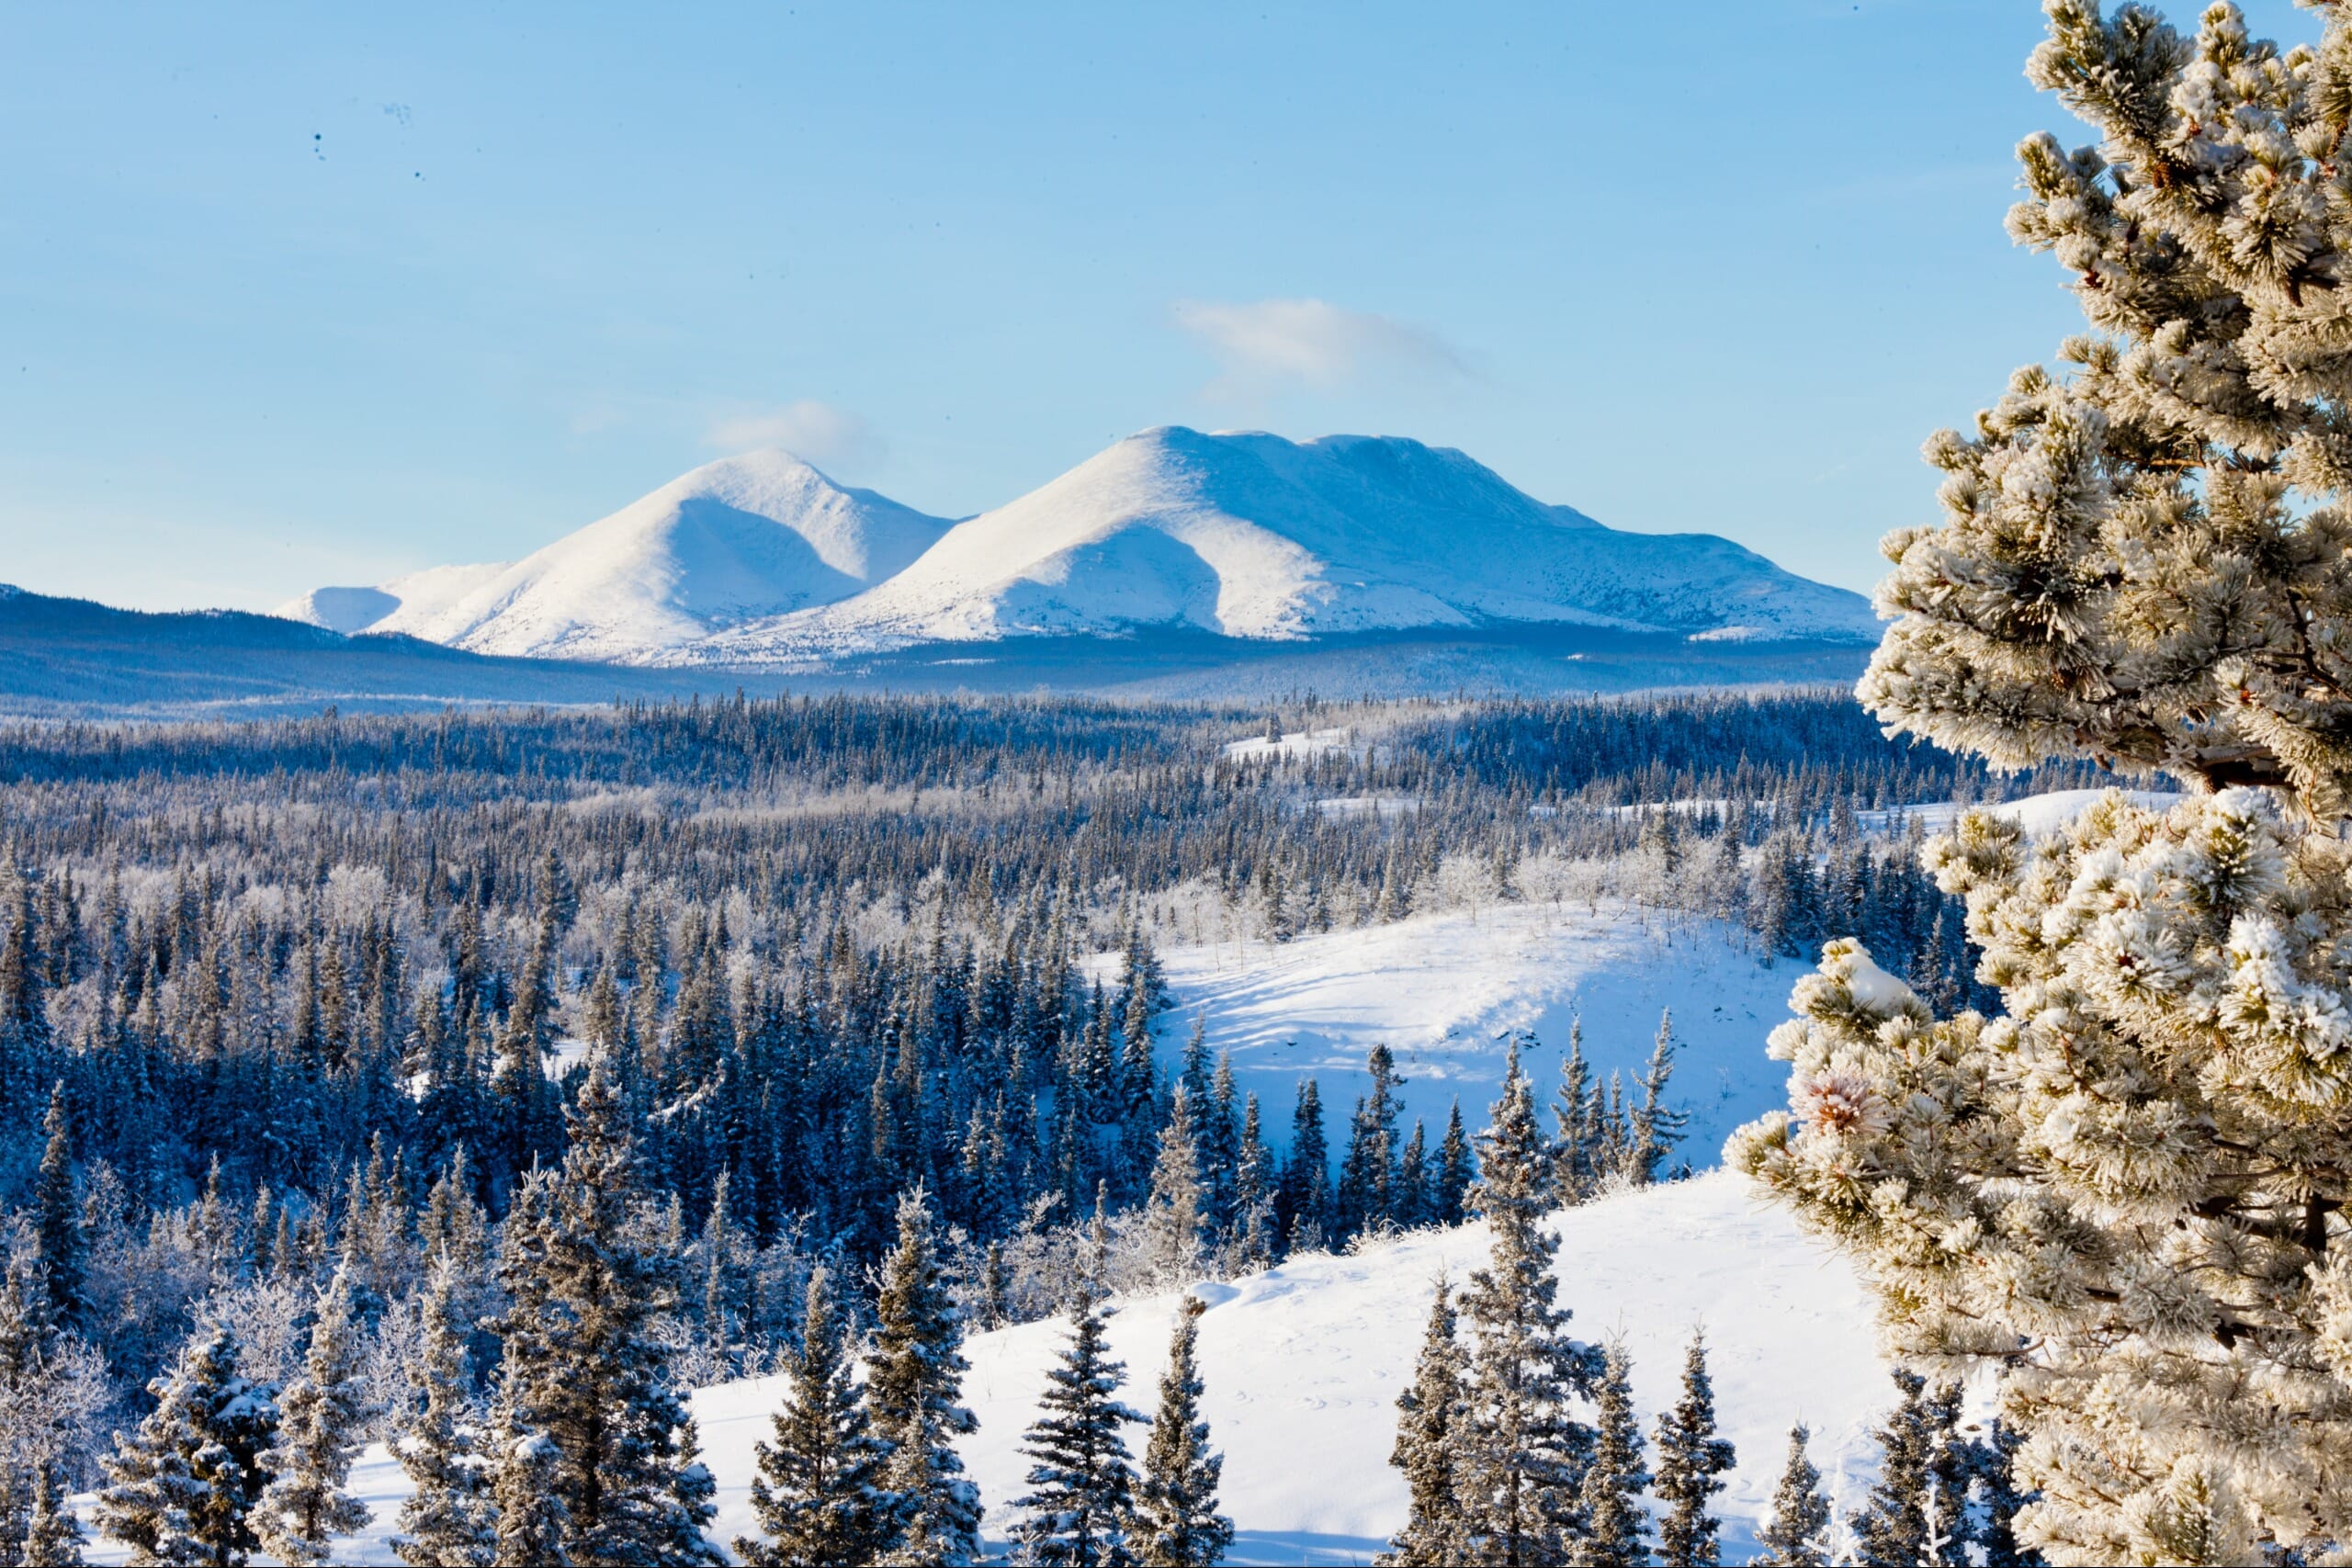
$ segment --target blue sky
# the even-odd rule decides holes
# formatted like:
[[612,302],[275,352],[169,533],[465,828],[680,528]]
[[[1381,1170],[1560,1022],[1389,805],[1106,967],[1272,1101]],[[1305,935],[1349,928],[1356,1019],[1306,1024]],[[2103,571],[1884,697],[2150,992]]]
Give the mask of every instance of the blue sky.
[[[2011,250],[2001,229],[2023,133],[2086,134],[2019,74],[2041,22],[2027,0],[1715,0],[1686,5],[809,5],[14,7],[0,74],[0,581],[149,607],[271,605],[310,586],[526,552],[727,449],[780,440],[845,479],[956,516],[1012,499],[1129,431],[1159,423],[1398,434],[1460,446],[1527,491],[1628,529],[1724,532],[1811,576],[1866,588],[1882,532],[1933,513],[1920,440],[1969,416],[2076,320],[2052,263]],[[2315,37],[2312,19],[2271,0],[2247,10],[2269,36]]]

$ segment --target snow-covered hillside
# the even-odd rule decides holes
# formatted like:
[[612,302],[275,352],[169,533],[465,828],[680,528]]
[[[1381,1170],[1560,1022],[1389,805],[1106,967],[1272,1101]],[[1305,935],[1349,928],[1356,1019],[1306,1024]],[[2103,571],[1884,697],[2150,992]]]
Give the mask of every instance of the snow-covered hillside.
[[1393,437],[1332,436],[1300,444],[1261,433],[1211,434],[1169,426],[1126,438],[1029,495],[952,526],[868,491],[844,489],[784,452],[761,452],[708,465],[515,563],[432,569],[372,587],[316,589],[277,613],[338,630],[401,632],[474,651],[635,662],[805,665],[934,644],[1037,637],[1123,637],[1145,630],[1279,643],[1415,629],[1577,628],[1681,641],[1756,638],[1864,646],[1880,629],[1861,596],[1801,579],[1723,537],[1624,534],[1526,495],[1460,452]]
[[1209,434],[1166,426],[1129,437],[1020,500],[962,523],[906,571],[855,599],[714,637],[699,657],[739,660],[924,641],[1113,633],[1142,626],[1180,626],[1237,637],[1281,639],[1388,628],[1562,622],[1681,635],[1873,640],[1879,628],[1860,596],[1799,579],[1727,540],[1711,536],[1618,534],[1569,509],[1538,502],[1460,452],[1398,438],[1332,436],[1300,444],[1264,433]]
[[[1720,1506],[1727,1559],[1745,1560],[1783,1462],[1787,1426],[1801,1416],[1815,1429],[1813,1452],[1841,1513],[1860,1501],[1876,1459],[1867,1427],[1891,1401],[1860,1285],[1847,1266],[1799,1234],[1781,1213],[1755,1204],[1739,1178],[1721,1173],[1604,1200],[1559,1214],[1561,1300],[1575,1312],[1574,1331],[1589,1339],[1622,1334],[1634,1359],[1634,1387],[1645,1434],[1672,1398],[1690,1330],[1702,1323],[1711,1343],[1721,1424],[1739,1457]],[[1379,1243],[1351,1256],[1306,1255],[1258,1276],[1195,1288],[1211,1307],[1201,1321],[1199,1349],[1214,1438],[1227,1455],[1222,1501],[1238,1531],[1230,1562],[1277,1563],[1364,1562],[1404,1520],[1405,1490],[1386,1461],[1394,1432],[1394,1398],[1408,1377],[1439,1269],[1458,1280],[1486,1255],[1485,1227],[1476,1224]],[[986,1534],[1001,1542],[1026,1469],[1017,1447],[1062,1340],[1062,1325],[1049,1320],[972,1337],[965,1393],[981,1425],[960,1447],[988,1507]],[[704,1450],[720,1489],[715,1537],[725,1541],[754,1525],[747,1491],[782,1382],[759,1378],[703,1390],[693,1402]],[[1121,1303],[1109,1326],[1112,1348],[1127,1362],[1126,1401],[1149,1414],[1176,1298],[1164,1296]],[[337,1562],[385,1563],[406,1478],[379,1446],[356,1466],[353,1488],[375,1511],[370,1528],[339,1546]],[[120,1562],[123,1552],[107,1542],[91,1561]]]
[[322,587],[279,607],[274,614],[349,635],[373,629],[390,629],[384,625],[397,614],[405,621],[423,622],[447,610],[450,605],[510,569],[511,563],[496,562],[429,568],[368,587]]
[[[1456,1095],[1474,1131],[1498,1093],[1510,1033],[1531,1029],[1538,1043],[1524,1062],[1543,1096],[1555,1084],[1572,1019],[1583,1022],[1585,1054],[1604,1081],[1612,1070],[1634,1076],[1649,1054],[1662,1010],[1671,1009],[1680,1049],[1671,1096],[1692,1118],[1684,1155],[1701,1168],[1711,1164],[1731,1129],[1784,1100],[1786,1068],[1763,1055],[1762,1039],[1782,1018],[1800,968],[1784,962],[1769,969],[1736,933],[1714,922],[1661,919],[1634,909],[1526,903],[1435,914],[1275,943],[1256,940],[1168,949],[1159,953],[1174,1003],[1157,1023],[1162,1061],[1172,1063],[1197,1016],[1213,1049],[1231,1050],[1239,1086],[1260,1094],[1269,1127],[1285,1138],[1297,1081],[1317,1077],[1329,1124],[1340,1128],[1355,1096],[1368,1088],[1363,1062],[1373,1044],[1390,1045],[1404,1078],[1405,1122],[1422,1117],[1435,1139]],[[1115,957],[1096,958],[1097,973],[1115,978]]]
[[630,662],[654,659],[701,640],[718,628],[839,600],[888,578],[935,543],[949,525],[868,491],[840,487],[818,470],[782,451],[760,451],[707,465],[511,565],[439,569],[369,589],[320,589],[277,613],[348,631],[399,632],[478,652]]

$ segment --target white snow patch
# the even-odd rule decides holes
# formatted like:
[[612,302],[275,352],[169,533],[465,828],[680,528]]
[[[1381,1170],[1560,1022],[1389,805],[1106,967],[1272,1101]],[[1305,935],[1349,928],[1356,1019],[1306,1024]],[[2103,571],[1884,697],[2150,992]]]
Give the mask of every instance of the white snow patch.
[[1344,727],[1309,731],[1286,731],[1279,741],[1260,736],[1227,743],[1222,749],[1223,755],[1231,760],[1255,761],[1279,757],[1286,760],[1306,758],[1349,750],[1351,734]]
[[[1403,1077],[1404,1130],[1421,1117],[1433,1148],[1456,1094],[1473,1132],[1499,1091],[1509,1033],[1531,1029],[1538,1039],[1524,1066],[1548,1102],[1574,1019],[1583,1021],[1585,1055],[1604,1082],[1611,1070],[1636,1075],[1649,1053],[1662,1010],[1671,1008],[1681,1047],[1668,1099],[1692,1114],[1681,1156],[1708,1167],[1733,1127],[1782,1103],[1787,1068],[1764,1055],[1763,1038],[1785,1016],[1798,966],[1765,966],[1738,933],[1717,922],[1662,919],[1634,908],[1511,904],[1475,911],[1442,913],[1276,943],[1256,941],[1163,949],[1159,957],[1174,1002],[1157,1022],[1162,1063],[1172,1063],[1198,1015],[1211,1050],[1231,1050],[1239,1086],[1260,1093],[1269,1138],[1284,1142],[1298,1079],[1317,1077],[1335,1154],[1354,1097],[1365,1090],[1364,1055],[1374,1043],[1390,1045]],[[1119,972],[1114,953],[1091,959],[1091,971],[1110,983]]]

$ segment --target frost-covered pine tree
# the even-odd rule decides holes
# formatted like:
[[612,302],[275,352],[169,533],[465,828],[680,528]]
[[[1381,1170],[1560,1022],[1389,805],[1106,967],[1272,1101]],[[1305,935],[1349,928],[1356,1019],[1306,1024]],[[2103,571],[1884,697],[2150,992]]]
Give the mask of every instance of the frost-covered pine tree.
[[2111,801],[2045,840],[1974,813],[1927,852],[1941,887],[1966,899],[1968,931],[2004,1016],[1942,1019],[1851,942],[1833,943],[1773,1045],[1792,1066],[1792,1111],[1744,1130],[1730,1156],[1862,1266],[1894,1348],[1939,1375],[2010,1359],[2003,1405],[2022,1431],[2020,1536],[2059,1562],[2233,1562],[2352,1545],[2352,358],[2341,346],[2351,285],[2351,11],[2321,6],[2318,42],[2287,51],[2251,39],[2235,6],[2213,5],[2188,36],[2143,7],[2056,0],[2029,75],[2096,128],[2099,144],[2070,152],[2047,134],[2027,141],[2012,234],[2064,265],[2089,329],[2060,345],[2058,371],[2029,366],[1969,431],[1932,438],[1945,521],[1889,535],[1881,610],[1897,617],[1859,692],[1886,725],[2012,766],[2076,757],[2169,773],[2197,793],[2169,812]]
[[275,1432],[277,1415],[269,1388],[240,1375],[238,1339],[225,1325],[214,1325],[184,1346],[170,1371],[149,1385],[158,1403],[134,1431],[119,1436],[115,1452],[101,1462],[110,1483],[100,1492],[95,1517],[99,1530],[130,1547],[134,1564],[203,1563],[223,1568],[244,1562],[260,1543],[250,1518],[267,1480],[258,1460]]
[[334,1537],[356,1531],[370,1518],[367,1506],[345,1491],[352,1459],[361,1446],[361,1428],[376,1414],[362,1387],[359,1342],[348,1269],[339,1266],[321,1297],[302,1370],[278,1397],[279,1421],[274,1444],[258,1458],[269,1479],[254,1511],[254,1528],[265,1550],[287,1564],[326,1562]]
[[1142,1568],[1207,1568],[1221,1561],[1234,1536],[1233,1521],[1216,1511],[1224,1458],[1210,1447],[1209,1427],[1199,1412],[1204,1385],[1196,1359],[1197,1326],[1205,1304],[1188,1295],[1180,1306],[1171,1337],[1169,1364],[1160,1380],[1159,1405],[1154,1417],[1128,1527],[1129,1553]]
[[849,1329],[824,1267],[810,1272],[799,1342],[785,1358],[786,1398],[772,1418],[772,1441],[755,1444],[758,1470],[751,1486],[751,1501],[764,1535],[736,1538],[734,1549],[745,1562],[767,1568],[813,1562],[854,1564],[870,1562],[891,1535],[892,1502],[881,1486],[887,1447],[872,1435],[864,1391],[856,1384]]
[[466,1350],[466,1327],[456,1313],[457,1270],[445,1261],[434,1269],[424,1304],[421,1345],[411,1374],[423,1400],[400,1427],[392,1447],[413,1489],[400,1511],[400,1533],[390,1542],[396,1556],[410,1568],[487,1568],[493,1560],[496,1531]]
[[1719,1562],[1719,1522],[1711,1510],[1711,1499],[1726,1487],[1721,1476],[1735,1465],[1734,1445],[1718,1436],[1711,1376],[1707,1369],[1703,1335],[1694,1334],[1686,1356],[1681,1395],[1674,1408],[1658,1416],[1656,1438],[1657,1466],[1653,1491],[1667,1509],[1658,1528],[1658,1559],[1665,1568],[1701,1568]]
[[1015,1501],[1023,1513],[1011,1531],[1020,1562],[1054,1568],[1127,1568],[1136,1562],[1126,1537],[1135,1477],[1122,1427],[1145,1417],[1115,1398],[1125,1370],[1107,1350],[1101,1284],[1106,1247],[1103,1219],[1098,1208],[1089,1264],[1078,1273],[1068,1309],[1071,1319],[1070,1342],[1049,1374],[1039,1416],[1024,1435],[1020,1451],[1034,1461],[1025,1478],[1034,1490]]
[[969,1367],[961,1353],[962,1316],[949,1290],[926,1195],[919,1186],[901,1197],[896,1211],[897,1244],[885,1260],[866,1390],[874,1433],[890,1450],[882,1483],[891,1495],[894,1520],[885,1560],[921,1563],[967,1563],[978,1556],[979,1496],[952,1443],[977,1429],[977,1418],[959,1403],[962,1375]]
[[1441,1273],[1435,1286],[1431,1314],[1417,1360],[1414,1381],[1396,1399],[1400,1419],[1389,1462],[1403,1473],[1408,1488],[1408,1519],[1378,1561],[1399,1568],[1442,1568],[1471,1559],[1470,1528],[1461,1491],[1464,1457],[1460,1450],[1466,1435],[1466,1357],[1456,1337],[1456,1316],[1449,1283]]
[[1823,1568],[1832,1560],[1828,1534],[1832,1515],[1829,1504],[1820,1491],[1821,1475],[1806,1451],[1810,1432],[1801,1422],[1791,1429],[1787,1461],[1774,1498],[1770,1520],[1757,1535],[1763,1553],[1752,1561],[1761,1568]]
[[1621,1341],[1611,1341],[1594,1394],[1597,1406],[1596,1440],[1578,1488],[1578,1525],[1574,1532],[1566,1560],[1577,1568],[1638,1568],[1652,1562],[1649,1548],[1650,1522],[1642,1496],[1650,1478],[1644,1461],[1642,1438],[1630,1388],[1630,1359]]
[[1543,1224],[1550,1203],[1546,1147],[1536,1120],[1532,1092],[1514,1045],[1490,1129],[1480,1136],[1480,1177],[1468,1192],[1468,1206],[1487,1220],[1492,1238],[1488,1266],[1474,1271],[1458,1304],[1472,1352],[1460,1459],[1467,1533],[1479,1554],[1512,1562],[1557,1562],[1565,1543],[1580,1527],[1578,1490],[1592,1451],[1593,1433],[1572,1416],[1572,1401],[1594,1392],[1600,1357],[1566,1334],[1570,1314],[1557,1305],[1553,1263],[1558,1243]]

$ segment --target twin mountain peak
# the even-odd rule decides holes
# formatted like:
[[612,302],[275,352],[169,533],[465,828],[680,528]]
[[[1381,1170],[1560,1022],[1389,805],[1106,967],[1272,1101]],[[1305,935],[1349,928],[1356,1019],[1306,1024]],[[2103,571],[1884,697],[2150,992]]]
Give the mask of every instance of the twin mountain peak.
[[1299,443],[1264,433],[1206,434],[1170,425],[1131,435],[1017,501],[958,522],[924,514],[869,491],[842,486],[786,451],[765,449],[710,463],[515,562],[432,568],[370,587],[316,589],[276,613],[342,632],[396,632],[480,653],[647,664],[783,665],[927,645],[1030,637],[1124,637],[1158,629],[1286,643],[1408,628],[1588,627],[1707,639],[1869,644],[1879,634],[1867,600],[1799,577],[1724,537],[1624,533],[1528,496],[1459,451],[1400,438],[1337,435]]

